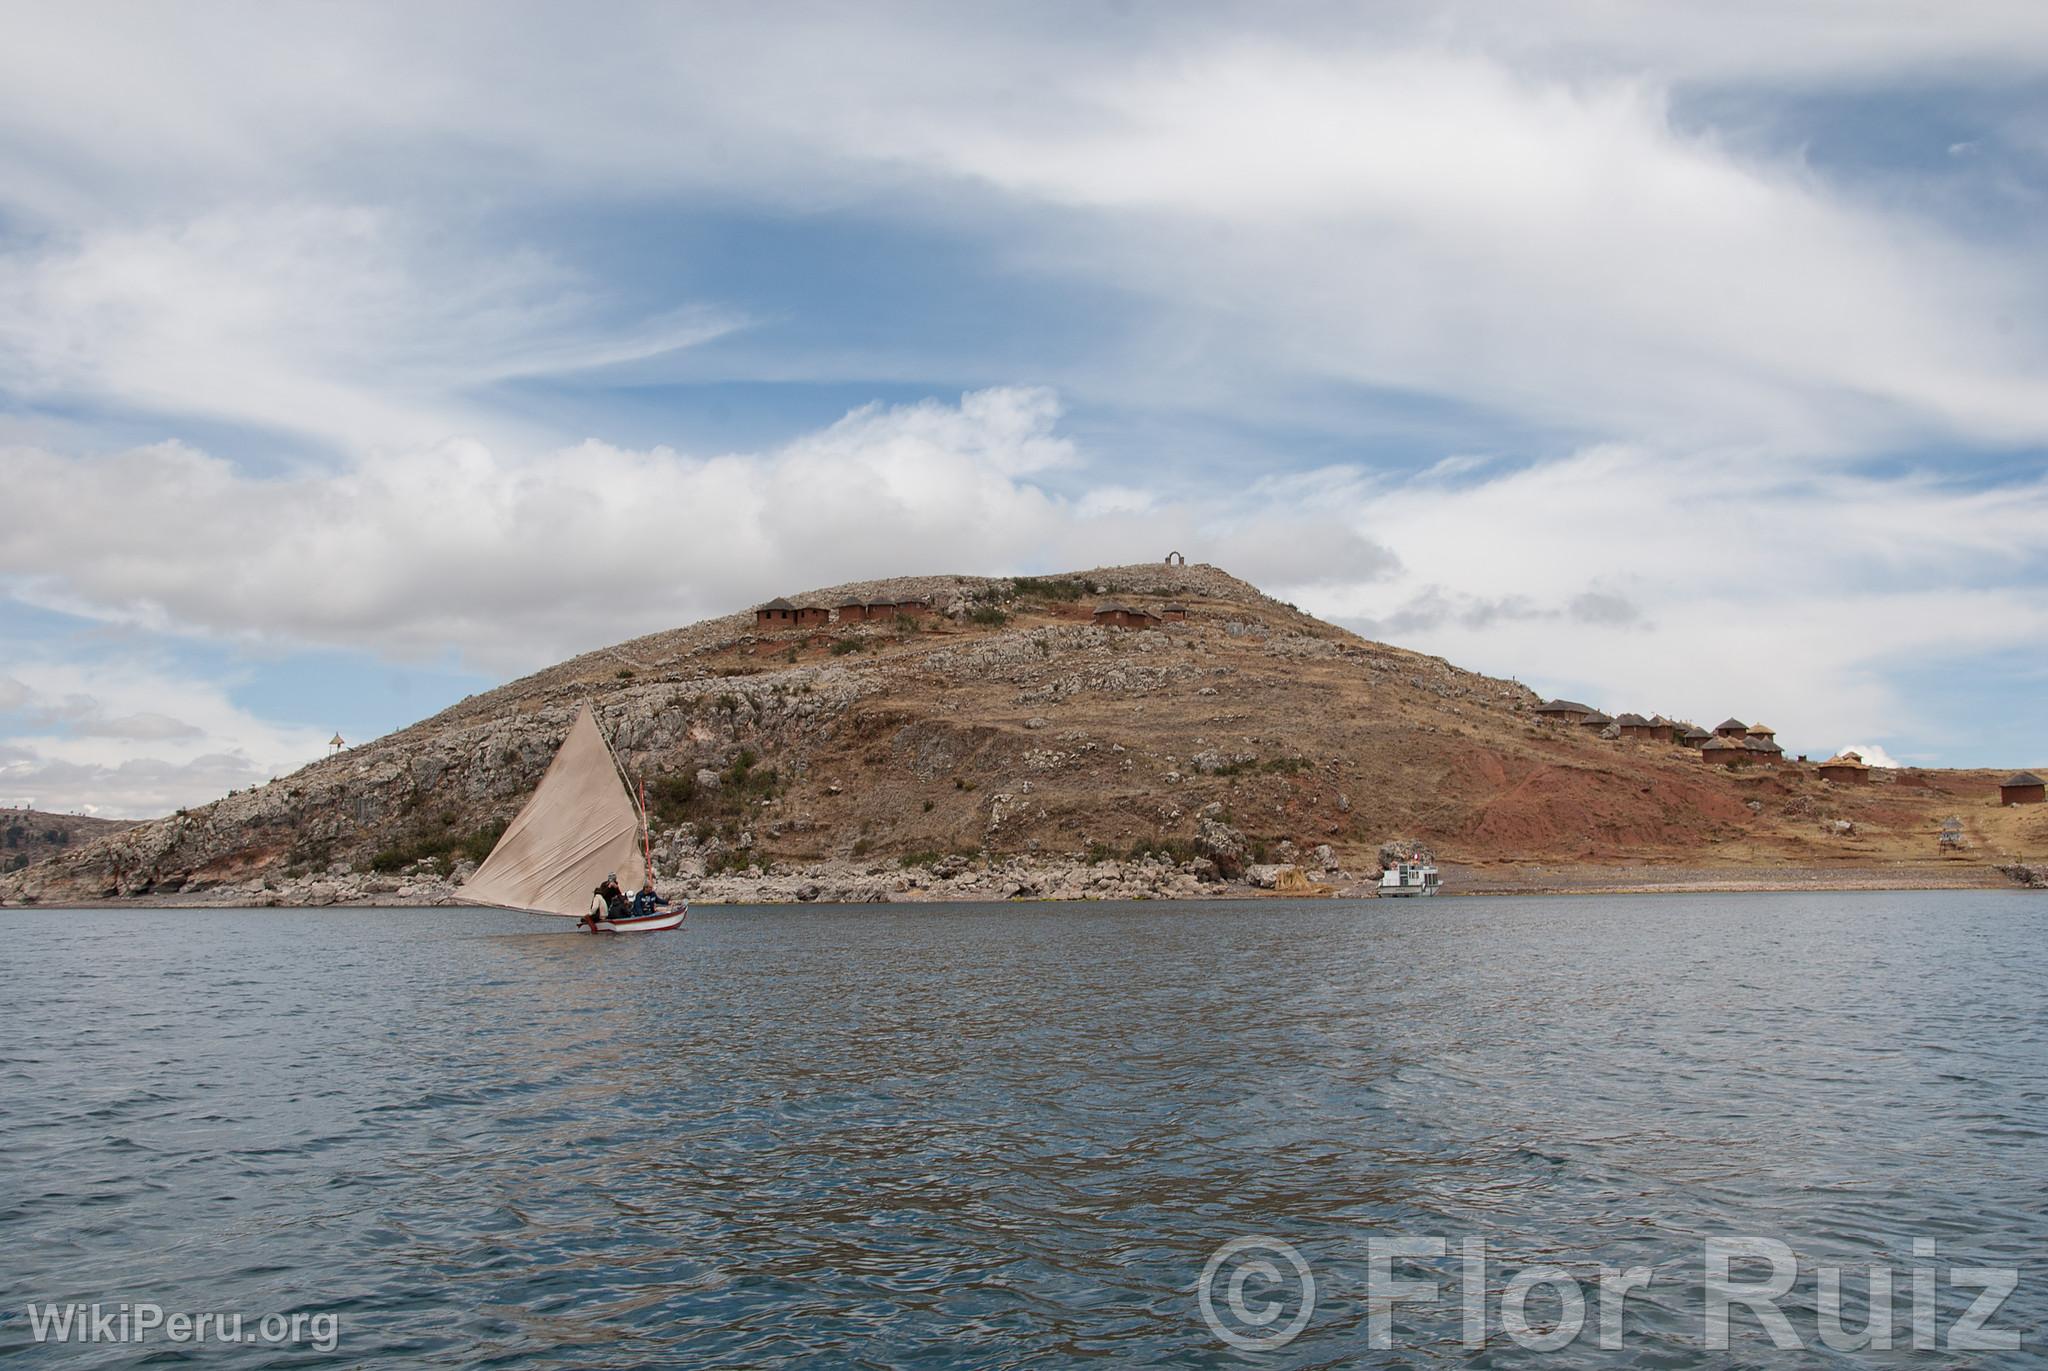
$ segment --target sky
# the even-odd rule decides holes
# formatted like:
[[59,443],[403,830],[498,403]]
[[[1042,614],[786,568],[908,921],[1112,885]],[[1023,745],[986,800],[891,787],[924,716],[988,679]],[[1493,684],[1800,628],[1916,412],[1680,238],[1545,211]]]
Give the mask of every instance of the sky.
[[821,5],[0,4],[0,763],[0,803],[142,818],[260,782],[573,653],[812,587],[887,574],[1049,572],[1187,553],[1356,631],[1609,709],[1770,722],[1793,753],[1855,748],[1906,764],[2041,768],[2048,739],[2048,8],[2028,0],[1639,3]]

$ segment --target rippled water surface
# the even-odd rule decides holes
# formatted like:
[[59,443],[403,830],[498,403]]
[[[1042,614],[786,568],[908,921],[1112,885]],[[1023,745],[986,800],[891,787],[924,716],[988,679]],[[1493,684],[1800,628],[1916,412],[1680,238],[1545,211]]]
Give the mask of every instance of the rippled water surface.
[[[2015,892],[1189,905],[700,910],[684,934],[594,940],[544,920],[477,911],[0,912],[8,958],[0,995],[0,1352],[65,1365],[135,1365],[180,1354],[159,1344],[28,1348],[27,1302],[148,1300],[175,1311],[335,1311],[339,1348],[243,1348],[235,1365],[1064,1365],[1094,1359],[1149,1365],[1526,1364],[1513,1343],[1463,1348],[1456,1294],[1402,1309],[1389,1353],[1367,1350],[1369,1244],[1390,1232],[1447,1237],[1454,1259],[1403,1270],[1454,1280],[1460,1240],[1489,1241],[1491,1300],[1520,1267],[1555,1262],[1595,1283],[1599,1265],[1652,1267],[1654,1283],[1631,1297],[1621,1350],[1597,1349],[1598,1305],[1559,1365],[2043,1365],[2047,1329],[2048,1160],[2048,901]],[[1900,1347],[1886,1354],[1830,1352],[1815,1335],[1809,1276],[1784,1303],[1807,1350],[1777,1352],[1743,1315],[1728,1353],[1704,1349],[1696,1291],[1703,1239],[1716,1233],[1775,1236],[1812,1262],[1849,1264],[1853,1329],[1870,1263],[1896,1270]],[[1249,1361],[1216,1338],[1197,1309],[1196,1278],[1219,1243],[1253,1235],[1286,1240],[1316,1273],[1317,1306],[1293,1343]],[[1991,1325],[2027,1339],[2019,1352],[1915,1352],[1905,1331],[1912,1238],[1936,1240],[1939,1266],[2019,1264],[2021,1285]],[[1253,1274],[1250,1308],[1298,1299]],[[1972,1295],[1941,1290],[1944,1329]]]

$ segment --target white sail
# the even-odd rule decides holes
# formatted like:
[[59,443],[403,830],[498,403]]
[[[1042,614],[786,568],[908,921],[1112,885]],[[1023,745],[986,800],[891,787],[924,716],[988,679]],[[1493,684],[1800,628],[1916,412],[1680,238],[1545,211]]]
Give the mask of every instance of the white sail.
[[616,873],[628,893],[637,888],[645,870],[641,819],[587,703],[579,711],[564,742],[536,791],[462,890],[465,898],[476,903],[579,918],[590,911],[592,893],[608,874]]

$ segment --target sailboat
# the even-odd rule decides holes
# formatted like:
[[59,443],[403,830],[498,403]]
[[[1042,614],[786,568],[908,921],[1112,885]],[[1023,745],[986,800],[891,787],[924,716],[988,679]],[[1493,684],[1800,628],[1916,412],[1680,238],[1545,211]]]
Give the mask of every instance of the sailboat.
[[594,932],[654,932],[678,928],[688,916],[685,902],[643,917],[608,918],[594,891],[610,875],[641,872],[652,879],[651,845],[644,806],[627,788],[615,755],[599,730],[587,701],[579,710],[567,736],[536,790],[462,889],[466,899],[477,904],[582,920]]

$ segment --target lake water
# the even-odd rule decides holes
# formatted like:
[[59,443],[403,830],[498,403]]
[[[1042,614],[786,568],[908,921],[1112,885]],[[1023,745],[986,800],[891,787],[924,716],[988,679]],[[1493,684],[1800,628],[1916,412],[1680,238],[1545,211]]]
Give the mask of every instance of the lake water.
[[[340,1341],[244,1347],[232,1365],[752,1366],[1155,1365],[2042,1365],[2047,1354],[2048,1138],[2048,901],[2019,892],[1159,905],[702,909],[682,934],[596,940],[534,917],[454,910],[0,912],[8,960],[0,992],[0,1352],[31,1363],[124,1366],[203,1353],[161,1342],[30,1347],[29,1303],[149,1302],[174,1313],[331,1313]],[[1197,1288],[1209,1255],[1232,1238],[1285,1242],[1315,1276],[1314,1311],[1279,1350],[1243,1355],[1205,1321]],[[1729,1352],[1705,1346],[1700,1282],[1707,1239],[1740,1235],[1783,1240],[1802,1264],[1782,1307],[1804,1350],[1775,1351],[1755,1317],[1737,1312]],[[2018,1267],[2018,1287],[1988,1326],[2026,1339],[2021,1350],[1914,1350],[1909,1282],[1923,1264],[1940,1336],[1976,1295],[1945,1283],[1949,1265]],[[1500,1331],[1503,1288],[1535,1264],[1557,1264],[1583,1282],[1587,1321],[1577,1344],[1543,1359]],[[1239,1336],[1273,1336],[1307,1306],[1286,1257],[1238,1252],[1217,1266],[1209,1307]],[[1818,1337],[1815,1263],[1845,1265],[1845,1324],[1861,1325],[1869,1266],[1892,1270],[1898,1346],[1888,1353],[1833,1352]],[[1394,1277],[1443,1279],[1441,1296],[1398,1305],[1383,1353],[1368,1348],[1372,1256],[1401,1235],[1447,1239],[1449,1255],[1391,1267]],[[1463,1346],[1460,1243],[1485,1240],[1487,1349]],[[1652,1283],[1626,1297],[1619,1347],[1600,1348],[1600,1265],[1651,1268]],[[1555,1284],[1527,1300],[1533,1337],[1565,1307]]]

